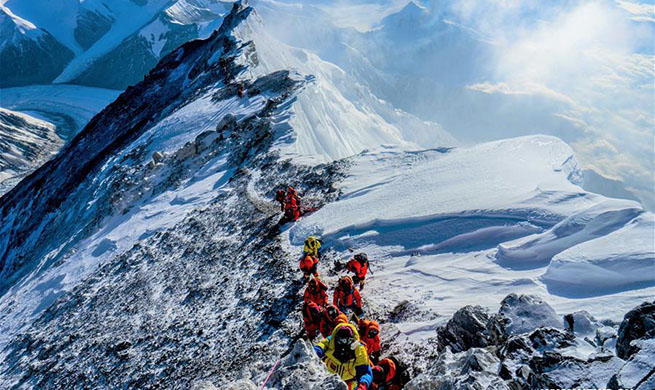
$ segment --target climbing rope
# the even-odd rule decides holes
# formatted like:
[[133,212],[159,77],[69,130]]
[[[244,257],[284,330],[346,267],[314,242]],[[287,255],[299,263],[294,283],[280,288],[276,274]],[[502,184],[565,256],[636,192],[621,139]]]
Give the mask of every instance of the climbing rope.
[[262,384],[259,389],[260,390],[264,389],[264,388],[266,384],[269,380],[275,369],[279,363],[280,361],[280,359],[278,359],[273,366],[269,372],[267,376]]

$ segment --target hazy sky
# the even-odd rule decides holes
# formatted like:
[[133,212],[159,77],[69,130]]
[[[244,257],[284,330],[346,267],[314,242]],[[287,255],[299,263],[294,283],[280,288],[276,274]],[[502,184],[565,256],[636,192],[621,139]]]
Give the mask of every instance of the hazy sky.
[[[593,169],[610,178],[621,180],[653,209],[655,205],[653,195],[655,183],[655,4],[602,0],[492,0],[436,1],[415,1],[423,11],[421,22],[396,28],[401,38],[387,44],[385,35],[365,55],[381,68],[394,67],[395,76],[420,72],[425,80],[417,78],[416,92],[396,93],[397,100],[419,98],[411,105],[424,106],[413,112],[427,119],[440,121],[448,131],[461,138],[476,141],[539,133],[557,135],[572,145],[583,167]],[[351,27],[368,37],[376,37],[375,31],[384,28],[384,17],[400,11],[409,1],[318,0],[301,2],[289,0],[298,9],[318,8],[339,28]],[[329,36],[325,26],[316,22],[316,12],[307,17],[313,22],[299,27],[284,22],[277,28],[289,36],[303,35],[317,38],[291,39],[293,44],[301,44],[320,51],[325,44],[320,35]],[[420,34],[403,35],[402,29],[420,29]],[[382,52],[386,62],[371,58]],[[340,34],[341,39],[347,40],[357,34]],[[421,46],[414,52],[405,48],[414,46]],[[313,24],[321,25],[311,32]]]
[[[655,64],[653,57],[655,41],[655,6],[651,4],[587,0],[568,2],[545,2],[549,7],[543,7],[544,2],[504,1],[491,3],[487,1],[469,1],[453,6],[461,22],[487,36],[495,43],[497,53],[492,79],[469,85],[471,89],[490,94],[537,95],[562,103],[562,110],[553,114],[570,122],[580,132],[572,146],[584,164],[608,176],[632,182],[639,181],[649,185],[652,192],[654,170],[655,104],[654,80]],[[646,191],[648,186],[634,190]]]

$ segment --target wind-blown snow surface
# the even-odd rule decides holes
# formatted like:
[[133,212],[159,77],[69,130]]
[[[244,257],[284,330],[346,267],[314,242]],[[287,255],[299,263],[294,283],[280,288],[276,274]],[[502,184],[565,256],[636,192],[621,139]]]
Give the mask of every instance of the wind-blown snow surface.
[[[364,153],[352,159],[354,165],[343,185],[340,200],[325,207],[294,226],[289,235],[292,244],[299,245],[307,234],[319,234],[346,258],[350,247],[369,252],[374,273],[367,285],[366,299],[375,304],[392,307],[405,299],[448,316],[466,304],[474,303],[493,308],[510,292],[541,295],[561,313],[583,308],[600,318],[620,319],[626,311],[655,294],[655,253],[652,222],[653,216],[634,201],[612,199],[586,192],[579,187],[580,171],[570,147],[555,137],[531,136],[482,144],[468,148],[408,152],[381,149]],[[411,334],[419,325],[414,324],[406,331]]]

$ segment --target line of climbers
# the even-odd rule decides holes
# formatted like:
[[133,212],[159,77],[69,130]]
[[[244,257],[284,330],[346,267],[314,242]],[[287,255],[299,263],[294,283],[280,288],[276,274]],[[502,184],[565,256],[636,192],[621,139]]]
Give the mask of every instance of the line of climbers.
[[[363,314],[360,290],[364,287],[369,265],[368,256],[364,253],[359,253],[346,263],[345,271],[354,275],[345,275],[340,278],[333,295],[332,304],[328,302],[328,286],[319,279],[318,266],[322,246],[318,238],[310,236],[305,241],[299,266],[303,274],[303,282],[307,284],[304,294],[304,301],[302,310],[306,337],[312,342],[320,333],[321,341],[314,346],[315,352],[326,365],[329,372],[338,374],[347,385],[349,390],[400,390],[407,381],[407,372],[403,364],[393,357],[389,357],[379,360],[381,351],[380,336],[380,326],[377,321],[360,318]],[[351,321],[347,317],[347,312],[352,312]]]

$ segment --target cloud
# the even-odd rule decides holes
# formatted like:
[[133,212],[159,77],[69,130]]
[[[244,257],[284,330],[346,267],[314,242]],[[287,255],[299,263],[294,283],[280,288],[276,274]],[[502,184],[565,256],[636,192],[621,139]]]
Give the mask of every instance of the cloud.
[[617,1],[618,6],[630,13],[632,15],[631,19],[635,21],[644,22],[651,22],[655,23],[655,4],[650,4],[636,3],[625,1]]
[[564,94],[560,93],[549,88],[544,85],[534,82],[524,81],[524,82],[511,86],[507,83],[503,82],[496,83],[486,82],[468,85],[468,89],[482,92],[490,94],[497,93],[508,95],[539,95],[573,105],[576,103],[569,97]]
[[[655,6],[646,4],[587,0],[568,2],[549,2],[550,6],[542,12],[530,1],[518,5],[513,2],[506,2],[501,7],[492,10],[492,2],[476,0],[463,5],[455,5],[452,9],[459,13],[460,23],[471,23],[484,34],[494,37],[495,59],[490,65],[492,76],[483,81],[468,85],[467,89],[489,94],[539,96],[565,105],[553,105],[551,115],[569,122],[578,133],[567,132],[566,136],[582,163],[610,177],[619,177],[639,189],[641,194],[652,193],[655,181],[653,177],[655,140],[655,62],[653,47],[655,40],[655,29],[653,23],[640,23],[652,20],[655,14]],[[479,22],[475,18],[487,18]]]

